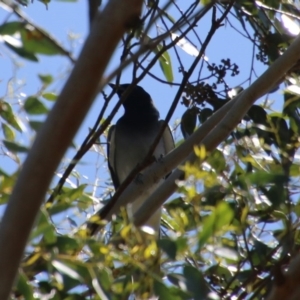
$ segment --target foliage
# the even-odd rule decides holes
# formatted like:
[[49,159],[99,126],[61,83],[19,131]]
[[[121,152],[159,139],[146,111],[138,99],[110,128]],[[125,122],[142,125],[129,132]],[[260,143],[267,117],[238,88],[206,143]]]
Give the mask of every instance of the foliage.
[[[271,291],[275,271],[288,265],[291,256],[299,251],[300,243],[298,225],[299,215],[299,143],[300,121],[298,107],[300,102],[299,69],[296,65],[259,104],[253,105],[239,125],[221,145],[209,154],[201,145],[194,148],[198,158],[194,164],[187,163],[179,167],[185,172],[185,178],[178,182],[178,191],[165,203],[162,219],[162,236],[160,240],[133,227],[123,211],[95,237],[89,235],[82,225],[95,210],[94,206],[105,205],[111,196],[112,187],[107,174],[100,174],[102,184],[88,182],[77,168],[83,155],[96,154],[105,165],[105,140],[107,128],[100,127],[110,114],[107,107],[113,95],[102,94],[105,102],[94,125],[79,148],[72,149],[74,155],[69,164],[64,160],[58,173],[60,179],[52,185],[30,238],[11,299],[127,299],[133,292],[147,298],[152,290],[162,299],[263,299]],[[204,6],[197,1],[189,1],[189,6],[171,1],[168,7],[161,7],[158,1],[147,1],[139,26],[128,31],[121,43],[121,62],[135,55],[142,44],[161,39],[157,46],[149,49],[132,61],[132,81],[138,84],[145,76],[154,78],[158,84],[175,85],[185,93],[179,93],[170,105],[169,121],[177,105],[184,109],[180,125],[181,135],[175,123],[174,134],[180,144],[215,112],[253,82],[256,77],[255,67],[257,63],[269,66],[284,52],[299,32],[299,3],[280,1],[251,2],[242,0],[235,2],[208,3]],[[20,100],[22,110],[13,104],[8,94],[0,99],[2,135],[1,152],[20,166],[31,144],[24,135],[29,131],[31,135],[38,131],[57,96],[51,85],[55,78],[48,74],[37,74],[40,84],[37,92]],[[4,22],[0,27],[0,34],[5,46],[24,60],[38,61],[40,55],[63,55],[73,63],[72,55],[44,30],[38,27],[25,18],[19,7],[13,5],[11,9],[20,20]],[[252,57],[246,57],[250,67],[247,80],[243,82],[239,76],[242,66],[236,65],[234,57],[224,57],[221,61],[211,62],[205,57],[207,47],[223,25],[235,28],[253,49]],[[5,206],[18,174],[2,167],[0,174],[1,205]],[[163,279],[152,270],[160,251]],[[272,98],[278,88],[281,92],[282,109]],[[210,28],[200,33],[208,22],[207,15],[211,17]],[[139,273],[139,281],[133,283],[131,279]],[[117,82],[121,77],[122,69],[118,69]],[[186,62],[192,58],[189,69]],[[155,23],[157,30],[152,29]]]

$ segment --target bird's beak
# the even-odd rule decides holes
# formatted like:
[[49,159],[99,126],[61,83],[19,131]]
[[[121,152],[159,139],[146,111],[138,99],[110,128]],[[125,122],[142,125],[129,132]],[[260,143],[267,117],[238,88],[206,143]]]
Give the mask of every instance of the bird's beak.
[[126,89],[127,88],[123,88],[125,87],[121,85],[117,85],[113,83],[110,83],[108,84],[113,90],[114,91],[119,95],[120,98],[121,96],[124,92]]

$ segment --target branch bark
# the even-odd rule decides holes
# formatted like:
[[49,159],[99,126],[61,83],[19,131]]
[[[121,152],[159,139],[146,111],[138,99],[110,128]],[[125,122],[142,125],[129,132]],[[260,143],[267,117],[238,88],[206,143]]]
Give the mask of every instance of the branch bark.
[[111,0],[102,13],[97,14],[93,23],[90,34],[87,39],[79,58],[55,105],[49,115],[44,125],[39,132],[24,164],[9,201],[3,218],[0,227],[0,299],[8,299],[24,249],[30,232],[54,173],[62,157],[67,149],[90,107],[99,87],[99,82],[115,48],[124,32],[138,21],[141,12],[142,0]]

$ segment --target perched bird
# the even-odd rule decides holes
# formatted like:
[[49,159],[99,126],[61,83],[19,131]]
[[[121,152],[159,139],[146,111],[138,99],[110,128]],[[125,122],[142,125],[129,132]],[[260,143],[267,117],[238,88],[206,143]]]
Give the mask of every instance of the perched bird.
[[[135,86],[123,103],[125,111],[123,116],[118,120],[116,124],[110,127],[108,135],[108,143],[107,152],[109,168],[114,186],[116,190],[138,164],[143,162],[160,130],[163,124],[163,120],[159,120],[159,112],[155,107],[149,94],[141,86]],[[174,148],[174,141],[169,127],[167,126],[164,131],[162,136],[154,151],[153,156],[158,159],[164,156]],[[140,196],[131,203],[127,205],[127,212],[130,219],[151,193],[165,180],[163,178],[153,186],[144,194]],[[149,218],[145,225],[151,227],[159,236],[161,212],[160,208],[156,213]],[[131,84],[122,84],[118,86],[110,84],[111,87],[116,90],[119,98]]]

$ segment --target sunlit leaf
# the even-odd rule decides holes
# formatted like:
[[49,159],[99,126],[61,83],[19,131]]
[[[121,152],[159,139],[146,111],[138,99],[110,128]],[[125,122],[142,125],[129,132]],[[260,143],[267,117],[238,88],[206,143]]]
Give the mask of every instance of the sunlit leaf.
[[37,97],[31,96],[26,99],[24,104],[24,108],[26,112],[33,115],[37,115],[44,114],[48,112],[48,110],[44,104],[37,98]]
[[[188,54],[192,56],[197,57],[199,54],[199,50],[193,45],[183,37],[177,41],[176,45],[178,46],[184,51]],[[177,39],[179,36],[178,34],[172,33],[171,32],[171,37],[173,41]]]
[[285,14],[280,14],[281,20],[284,27],[288,32],[290,34],[294,36],[297,36],[300,32],[300,28],[299,23],[295,20],[291,19],[290,17]]
[[38,76],[42,82],[43,84],[48,85],[52,83],[54,79],[53,78],[51,75],[47,74],[38,74]]
[[11,128],[11,127],[4,123],[1,124],[5,139],[9,140],[10,141],[14,140],[15,138],[15,133]]
[[59,46],[58,48],[57,42],[56,42],[43,32],[40,30],[38,30],[33,27],[29,25],[25,25],[27,26],[21,31],[21,37],[24,47],[25,50],[32,53],[38,53],[47,55],[51,55],[64,54],[64,53]]
[[20,132],[22,132],[22,126],[21,122],[15,115],[10,104],[4,101],[0,101],[0,115],[7,123]]
[[[173,82],[173,73],[172,68],[171,59],[167,51],[165,51],[159,58],[159,63],[162,70],[168,82]],[[157,54],[162,48],[162,46],[158,45],[156,49],[154,49],[154,52]]]
[[202,247],[208,240],[211,237],[215,234],[220,230],[224,229],[223,227],[230,224],[231,221],[233,217],[233,212],[231,208],[226,202],[222,202],[215,208],[209,216],[205,218],[203,223],[203,227],[199,235],[199,246]]
[[51,101],[56,101],[57,97],[57,94],[48,92],[49,93],[43,93],[42,96],[44,99]]
[[9,22],[2,24],[0,27],[0,35],[12,35],[19,31],[24,27],[24,23],[20,22]]
[[79,281],[83,281],[82,277],[74,270],[67,265],[57,260],[53,260],[55,261],[52,261],[52,265],[59,271],[65,274],[70,277]]
[[5,43],[10,49],[23,58],[36,62],[38,62],[38,58],[31,52],[26,50],[17,39],[8,38],[8,36],[4,36],[3,38],[5,41]]

